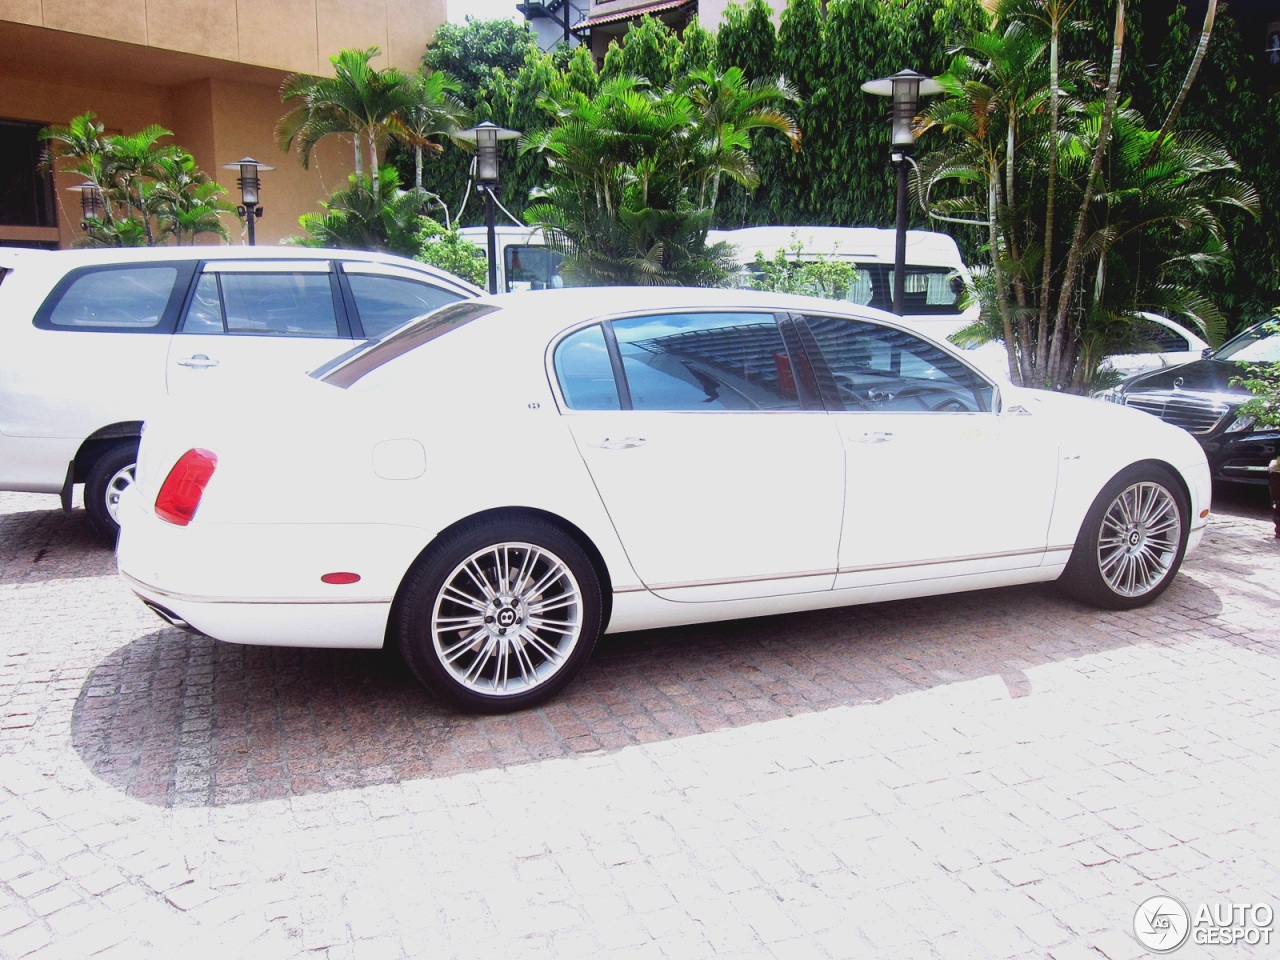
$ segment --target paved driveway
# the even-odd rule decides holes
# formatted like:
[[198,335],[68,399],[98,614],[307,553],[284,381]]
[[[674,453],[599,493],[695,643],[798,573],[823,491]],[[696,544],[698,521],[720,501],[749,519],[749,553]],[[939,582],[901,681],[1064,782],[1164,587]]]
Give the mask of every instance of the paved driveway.
[[[1231,502],[1161,602],[1134,613],[1097,613],[1039,586],[607,638],[570,692],[550,707],[506,718],[457,716],[429,700],[388,654],[241,648],[192,637],[161,624],[126,591],[82,514],[63,516],[48,498],[0,493],[0,957],[440,958],[575,957],[1126,958],[1148,956],[1133,934],[1135,908],[1150,895],[1172,895],[1191,908],[1280,902],[1280,601],[1280,546],[1257,503]],[[1178,957],[1280,955],[1277,945],[1184,946]]]

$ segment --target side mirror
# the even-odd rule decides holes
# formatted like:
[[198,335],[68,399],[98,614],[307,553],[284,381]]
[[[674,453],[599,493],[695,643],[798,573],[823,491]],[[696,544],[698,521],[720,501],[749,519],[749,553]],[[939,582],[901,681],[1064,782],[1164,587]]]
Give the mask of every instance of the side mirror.
[[1209,359],[1213,355],[1214,349],[1211,347],[1205,347],[1201,352],[1201,359]]

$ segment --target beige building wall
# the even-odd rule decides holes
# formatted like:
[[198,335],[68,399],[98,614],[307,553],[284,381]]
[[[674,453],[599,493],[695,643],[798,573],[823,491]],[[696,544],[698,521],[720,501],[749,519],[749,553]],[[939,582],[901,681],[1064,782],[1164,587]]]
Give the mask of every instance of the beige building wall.
[[[345,48],[380,47],[382,54],[376,63],[414,70],[445,14],[445,0],[0,0],[0,118],[42,124],[62,124],[91,109],[111,132],[134,132],[154,122],[174,132],[173,140],[192,153],[201,169],[227,188],[227,200],[238,202],[237,173],[220,167],[248,155],[277,169],[262,173],[263,218],[257,222],[257,242],[267,244],[298,233],[298,216],[317,209],[318,200],[344,185],[352,169],[352,148],[334,137],[314,153],[309,171],[302,168],[296,153],[284,154],[274,144],[274,128],[285,109],[279,98],[279,85],[290,72],[325,74],[332,70],[328,58]],[[67,247],[79,236],[80,211],[74,175],[57,177],[58,228],[0,227],[0,244],[8,240],[54,240]],[[242,242],[243,226],[234,215],[225,220],[233,242]],[[201,242],[217,242],[211,234]]]

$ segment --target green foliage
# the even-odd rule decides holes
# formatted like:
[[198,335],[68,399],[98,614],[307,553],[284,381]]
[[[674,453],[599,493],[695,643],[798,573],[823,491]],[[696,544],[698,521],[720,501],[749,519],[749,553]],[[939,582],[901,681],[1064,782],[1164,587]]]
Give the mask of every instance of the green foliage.
[[820,255],[806,255],[801,242],[797,238],[788,250],[777,250],[771,259],[758,252],[751,266],[752,276],[750,286],[754,289],[844,300],[857,278],[857,268],[850,262],[829,259]]
[[644,77],[655,89],[667,86],[676,76],[681,41],[670,28],[655,17],[645,16],[627,32],[624,43],[612,42],[606,53],[601,71],[602,82],[621,76]]
[[400,191],[398,175],[393,167],[380,168],[377,186],[371,183],[370,178],[351,174],[348,188],[336,192],[321,204],[321,212],[305,213],[298,220],[310,237],[292,237],[288,242],[314,247],[378,250],[409,257],[417,254],[420,244],[419,235],[426,212],[430,208],[433,196],[422,191]]
[[480,20],[467,16],[464,26],[447,22],[439,28],[423,59],[424,66],[432,71],[440,71],[455,79],[465,94],[466,105],[473,110],[477,103],[491,99],[495,91],[520,71],[528,57],[539,54],[536,37],[528,27],[508,19]]
[[457,229],[446,229],[432,219],[422,218],[418,230],[418,251],[413,255],[415,259],[447,271],[478,286],[484,286],[487,278],[487,258],[473,243],[461,236]]
[[[1175,133],[1161,140],[1136,110],[1121,105],[1115,70],[1105,87],[1095,81],[1101,69],[1071,59],[1070,31],[1053,28],[1062,7],[1051,0],[1008,0],[999,9],[998,27],[974,34],[941,80],[945,95],[926,106],[920,128],[944,132],[949,139],[919,161],[917,190],[936,214],[985,222],[996,312],[1016,376],[1026,383],[1080,391],[1091,389],[1099,361],[1132,340],[1130,319],[1138,308],[1171,309],[1217,340],[1223,329],[1222,315],[1192,282],[1222,263],[1226,240],[1222,211],[1250,212],[1257,206],[1257,193],[1237,176],[1232,156],[1210,136]],[[951,186],[952,194],[934,196],[938,186]]]
[[554,126],[524,136],[521,150],[546,157],[549,185],[534,194],[539,201],[525,211],[528,219],[559,239],[567,259],[569,280],[577,283],[704,284],[725,279],[728,250],[724,245],[708,249],[705,240],[722,175],[747,184],[757,178],[748,153],[754,131],[772,129],[796,139],[794,121],[784,112],[790,92],[759,81],[747,84],[740,69],[725,72],[697,71],[666,88],[653,90],[644,79],[624,74],[603,78],[594,98],[559,85],[560,99],[549,95],[540,105],[557,119]]
[[[1241,385],[1255,396],[1240,408],[1239,415],[1253,418],[1258,425],[1269,427],[1280,427],[1280,358],[1266,363],[1239,364],[1245,371],[1243,376],[1233,379],[1233,383]],[[1280,307],[1272,312],[1278,318],[1263,328],[1273,336],[1280,336]]]
[[154,124],[132,134],[105,135],[104,128],[91,111],[72,119],[66,126],[50,126],[41,131],[41,138],[49,141],[44,164],[80,175],[98,188],[103,202],[102,215],[85,218],[84,246],[153,246],[171,237],[176,244],[193,243],[198,235],[212,233],[226,239],[228,235],[219,215],[236,209],[220,197],[225,191],[196,167],[193,156],[176,145],[158,143],[172,133]]

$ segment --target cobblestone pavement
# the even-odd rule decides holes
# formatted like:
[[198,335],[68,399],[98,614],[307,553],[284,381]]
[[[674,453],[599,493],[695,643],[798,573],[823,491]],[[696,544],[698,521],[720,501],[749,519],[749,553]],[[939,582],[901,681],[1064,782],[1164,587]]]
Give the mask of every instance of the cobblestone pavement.
[[[1098,613],[1039,586],[606,638],[583,677],[552,706],[506,718],[458,716],[433,703],[386,653],[239,648],[189,636],[156,621],[115,578],[112,554],[94,544],[84,514],[61,515],[51,498],[0,493],[0,958],[529,958],[1135,958],[1147,955],[1132,935],[1134,910],[1148,895],[1169,894],[1188,904],[1280,903],[1279,545],[1258,506],[1227,505],[1164,599],[1135,613]],[[1280,955],[1280,947],[1188,945],[1179,957]]]

